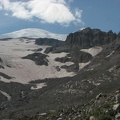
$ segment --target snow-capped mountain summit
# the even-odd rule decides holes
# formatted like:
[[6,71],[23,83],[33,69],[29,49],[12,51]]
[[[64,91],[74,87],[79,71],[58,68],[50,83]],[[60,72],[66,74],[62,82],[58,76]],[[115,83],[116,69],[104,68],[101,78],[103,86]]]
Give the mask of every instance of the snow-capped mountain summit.
[[16,31],[13,32],[0,35],[0,39],[11,38],[18,38],[22,37],[35,38],[52,38],[60,40],[64,40],[63,41],[65,40],[67,35],[63,34],[58,34],[52,33],[48,31],[40,29],[32,28],[27,28],[29,29],[24,29]]

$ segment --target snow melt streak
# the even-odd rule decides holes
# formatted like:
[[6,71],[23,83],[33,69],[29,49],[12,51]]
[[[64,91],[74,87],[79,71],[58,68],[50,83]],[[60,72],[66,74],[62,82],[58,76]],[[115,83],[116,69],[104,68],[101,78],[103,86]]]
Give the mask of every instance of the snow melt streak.
[[94,46],[96,47],[94,47],[87,49],[81,49],[81,51],[86,52],[92,55],[93,57],[100,53],[102,51],[102,47]]

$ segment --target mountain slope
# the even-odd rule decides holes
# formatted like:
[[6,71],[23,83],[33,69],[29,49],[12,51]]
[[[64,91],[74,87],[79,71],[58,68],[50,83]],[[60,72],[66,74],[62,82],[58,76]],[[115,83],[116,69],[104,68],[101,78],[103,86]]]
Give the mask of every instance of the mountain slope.
[[[1,45],[0,49],[0,61],[1,65],[0,72],[1,70],[0,90],[6,94],[0,94],[0,119],[3,118],[9,119],[12,118],[19,118],[25,116],[32,116],[39,115],[37,116],[43,115],[42,120],[46,119],[53,120],[63,119],[66,120],[88,120],[83,118],[90,117],[88,116],[92,114],[89,111],[91,108],[96,111],[100,107],[104,110],[101,105],[111,103],[111,109],[113,104],[111,100],[111,93],[114,100],[114,92],[120,88],[120,34],[115,34],[110,31],[106,33],[99,30],[87,28],[83,30],[76,33],[70,34],[66,41],[64,42],[62,46],[57,47],[53,47],[41,46],[35,44],[35,41],[23,38],[6,41],[0,41]],[[96,95],[104,95],[100,99],[96,99]],[[52,112],[48,116],[44,116],[46,112]],[[11,96],[11,100],[8,100],[7,95]],[[5,75],[10,75],[8,80]],[[6,57],[6,53],[9,56],[11,52],[11,56]],[[55,116],[57,109],[59,113]],[[74,105],[69,112],[69,108]],[[97,119],[100,120],[109,120],[107,119]],[[75,119],[76,115],[79,119]],[[109,109],[106,107],[105,111]],[[17,75],[12,73],[17,73]],[[79,109],[74,109],[74,107]],[[11,60],[10,62],[9,57]],[[45,51],[48,50],[48,52]]]
[[0,39],[11,38],[18,38],[22,37],[33,38],[52,38],[60,40],[65,40],[67,35],[62,34],[58,34],[52,33],[41,29],[31,28],[27,28],[29,29],[24,29],[13,32],[0,35]]

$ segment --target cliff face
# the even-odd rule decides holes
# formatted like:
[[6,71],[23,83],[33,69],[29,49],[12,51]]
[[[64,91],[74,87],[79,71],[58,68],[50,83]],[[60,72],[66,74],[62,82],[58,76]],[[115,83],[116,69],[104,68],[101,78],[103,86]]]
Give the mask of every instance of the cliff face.
[[111,29],[109,32],[104,32],[98,29],[84,28],[86,29],[84,29],[80,31],[78,31],[74,33],[69,34],[66,39],[65,44],[72,47],[88,48],[95,46],[101,46],[109,43],[115,40],[117,37],[116,33],[113,33]]

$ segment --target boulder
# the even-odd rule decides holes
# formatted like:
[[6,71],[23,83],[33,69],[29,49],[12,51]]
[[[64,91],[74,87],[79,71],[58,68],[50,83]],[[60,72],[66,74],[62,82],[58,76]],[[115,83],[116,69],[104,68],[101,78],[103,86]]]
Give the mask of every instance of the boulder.
[[55,62],[56,61],[63,63],[69,62],[78,63],[84,63],[88,62],[92,59],[92,55],[91,55],[88,53],[77,50],[73,49],[75,50],[73,50],[68,54],[64,57],[58,58],[60,57],[55,58]]
[[90,119],[88,120],[95,120],[97,119],[93,116],[90,116]]
[[114,105],[113,106],[113,110],[117,113],[119,113],[120,111],[120,104],[116,104]]
[[116,91],[116,93],[115,97],[116,103],[120,103],[120,91],[118,91],[120,90]]
[[115,115],[115,120],[120,120],[120,113],[119,113]]
[[99,98],[102,97],[102,93],[101,93],[96,96],[96,100],[97,100],[101,99]]

